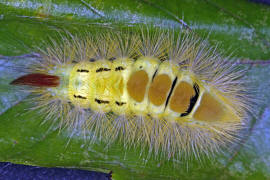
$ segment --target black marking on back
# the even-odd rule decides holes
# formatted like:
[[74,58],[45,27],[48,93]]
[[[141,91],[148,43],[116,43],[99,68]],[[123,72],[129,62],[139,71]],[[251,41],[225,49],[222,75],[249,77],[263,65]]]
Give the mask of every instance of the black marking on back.
[[134,55],[133,60],[135,61],[141,56],[138,55]]
[[112,61],[116,59],[115,57],[108,58],[110,59],[108,60]]
[[74,98],[87,99],[87,98],[80,95],[75,95],[74,93]]
[[158,70],[157,68],[152,77],[152,83],[153,81],[155,76],[156,76]]
[[119,66],[115,68],[115,71],[120,71],[125,70],[125,68],[121,66]]
[[127,103],[125,102],[121,102],[115,101],[115,102],[118,106],[122,106],[123,105]]
[[77,72],[81,72],[84,73],[82,72],[88,73],[89,71],[90,70],[82,69],[77,69]]
[[197,83],[196,82],[193,86],[194,92],[195,90],[195,94],[190,100],[190,104],[186,112],[181,114],[180,117],[183,117],[188,115],[192,110],[196,103],[200,93],[200,91],[199,87]]
[[178,77],[176,77],[173,82],[168,96],[166,100],[165,107],[166,108],[169,102],[169,100],[171,96],[177,82]]
[[109,101],[97,99],[95,97],[95,102],[97,102],[99,104],[109,104]]
[[98,72],[107,71],[111,71],[111,69],[107,68],[100,68],[96,70],[97,74]]

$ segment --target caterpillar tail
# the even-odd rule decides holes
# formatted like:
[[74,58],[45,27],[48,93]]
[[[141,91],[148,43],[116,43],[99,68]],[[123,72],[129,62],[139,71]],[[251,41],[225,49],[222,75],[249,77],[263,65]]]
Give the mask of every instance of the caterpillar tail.
[[57,76],[47,75],[49,74],[32,73],[34,74],[28,74],[20,77],[16,79],[9,84],[14,85],[27,85],[35,87],[55,87],[59,86],[60,82],[59,81],[59,77]]

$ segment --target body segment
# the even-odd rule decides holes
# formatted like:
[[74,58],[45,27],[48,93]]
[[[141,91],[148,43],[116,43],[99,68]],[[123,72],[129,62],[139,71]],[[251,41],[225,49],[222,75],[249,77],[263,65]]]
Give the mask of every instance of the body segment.
[[148,57],[145,57],[136,61],[131,59],[115,59],[114,61],[102,60],[93,62],[83,61],[77,64],[69,64],[73,67],[69,79],[69,84],[68,89],[70,102],[75,105],[79,105],[83,108],[89,108],[93,110],[107,112],[112,112],[120,115],[128,113],[145,116],[162,117],[167,120],[176,121],[186,120],[187,115],[190,121],[212,122],[225,121],[240,121],[234,113],[227,106],[226,102],[219,98],[215,91],[207,92],[201,81],[198,86],[198,80],[187,72],[177,69],[177,65],[173,65],[167,61],[162,62],[156,59]]

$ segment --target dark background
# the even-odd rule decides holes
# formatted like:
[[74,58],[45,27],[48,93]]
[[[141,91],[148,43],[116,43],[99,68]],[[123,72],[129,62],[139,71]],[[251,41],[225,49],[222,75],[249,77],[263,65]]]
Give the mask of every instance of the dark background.
[[48,168],[32,166],[20,165],[4,162],[0,162],[0,180],[29,180],[33,179],[38,180],[48,180],[46,179],[53,180],[108,180],[110,179],[110,175],[108,174],[90,171],[74,169],[62,168]]

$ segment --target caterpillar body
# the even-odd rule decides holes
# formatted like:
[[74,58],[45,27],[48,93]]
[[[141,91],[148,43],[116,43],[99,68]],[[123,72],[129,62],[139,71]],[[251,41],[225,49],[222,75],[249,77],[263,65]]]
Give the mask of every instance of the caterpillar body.
[[71,35],[67,37],[61,36],[61,43],[54,41],[44,50],[40,51],[41,59],[33,63],[29,70],[29,73],[15,80],[10,84],[19,85],[28,85],[27,90],[35,94],[36,107],[44,111],[47,115],[46,120],[59,121],[60,127],[79,128],[85,132],[92,132],[91,143],[96,138],[101,138],[109,143],[119,140],[128,146],[138,146],[147,149],[155,155],[161,154],[170,159],[174,158],[181,159],[193,156],[197,157],[201,154],[211,155],[220,152],[241,140],[239,131],[244,128],[251,108],[251,101],[244,77],[244,71],[236,65],[228,61],[216,52],[215,48],[208,45],[206,41],[198,38],[193,34],[183,31],[179,32],[158,30],[151,32],[146,28],[139,31],[129,32],[121,31],[106,31],[93,35],[89,33],[84,37]]

